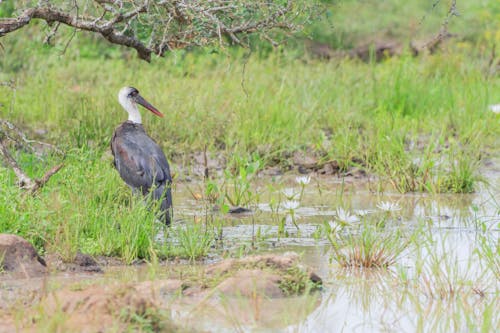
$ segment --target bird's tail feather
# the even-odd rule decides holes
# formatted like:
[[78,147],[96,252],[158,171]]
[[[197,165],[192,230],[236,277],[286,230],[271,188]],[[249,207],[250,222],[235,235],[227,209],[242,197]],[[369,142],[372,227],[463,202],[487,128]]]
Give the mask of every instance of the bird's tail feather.
[[171,191],[171,184],[162,184],[154,189],[153,194],[153,198],[156,200],[161,200],[160,209],[162,213],[162,217],[167,225],[170,225],[173,218],[172,198]]

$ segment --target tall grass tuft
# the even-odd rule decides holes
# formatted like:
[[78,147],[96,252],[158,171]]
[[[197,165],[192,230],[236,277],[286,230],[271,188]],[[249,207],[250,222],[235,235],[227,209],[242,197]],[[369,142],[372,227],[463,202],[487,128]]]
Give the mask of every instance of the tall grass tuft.
[[191,224],[181,225],[176,227],[170,231],[170,237],[163,246],[163,253],[171,257],[179,257],[188,259],[192,261],[202,258],[206,256],[213,243],[215,238],[213,233],[200,223],[193,223]]
[[364,222],[359,233],[354,233],[350,232],[346,235],[338,235],[330,233],[328,237],[333,249],[332,259],[343,267],[372,268],[387,268],[395,263],[409,244],[407,240],[400,230],[382,230],[376,226]]

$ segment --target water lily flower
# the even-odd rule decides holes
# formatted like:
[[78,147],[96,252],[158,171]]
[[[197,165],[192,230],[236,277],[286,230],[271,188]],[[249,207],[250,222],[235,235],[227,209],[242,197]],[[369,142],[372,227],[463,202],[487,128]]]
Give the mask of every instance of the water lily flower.
[[296,182],[301,185],[306,185],[310,183],[311,177],[309,176],[299,176],[301,177],[296,177]]
[[282,192],[288,200],[292,200],[293,199],[298,195],[299,195],[299,192],[292,188],[286,188],[282,190]]
[[390,212],[398,211],[402,209],[401,208],[398,203],[394,203],[387,201],[381,201],[381,202],[377,204],[377,208],[378,208],[383,211]]
[[338,221],[336,220],[329,220],[328,223],[330,230],[331,235],[329,236],[336,238],[336,239],[340,239],[340,233],[338,233],[346,227],[346,224]]
[[340,207],[336,209],[336,217],[338,221],[344,223],[348,224],[356,222],[360,221],[359,220],[359,218],[355,215],[351,215],[349,211],[343,209],[343,208]]
[[291,200],[289,201],[285,201],[283,204],[283,208],[284,208],[288,210],[294,210],[298,208],[300,204],[298,201]]
[[357,216],[363,217],[368,215],[374,212],[374,210],[356,210],[355,213]]

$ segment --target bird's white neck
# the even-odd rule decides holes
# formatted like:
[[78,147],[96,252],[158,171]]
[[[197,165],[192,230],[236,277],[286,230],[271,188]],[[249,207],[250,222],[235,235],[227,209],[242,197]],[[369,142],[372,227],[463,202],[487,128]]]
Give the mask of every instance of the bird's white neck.
[[142,124],[142,119],[138,109],[137,104],[132,101],[124,96],[120,95],[119,97],[119,101],[123,108],[127,111],[128,115],[129,115],[128,120],[134,123],[141,124]]

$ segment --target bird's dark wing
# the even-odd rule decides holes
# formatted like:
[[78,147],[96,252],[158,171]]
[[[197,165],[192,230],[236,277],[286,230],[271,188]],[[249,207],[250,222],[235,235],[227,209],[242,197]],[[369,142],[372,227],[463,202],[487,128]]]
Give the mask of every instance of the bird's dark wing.
[[114,157],[115,165],[121,177],[128,185],[134,189],[140,189],[143,194],[147,194],[152,186],[160,187],[171,183],[170,169],[165,156],[161,149],[144,131],[142,127],[126,127],[122,126],[116,130],[111,143],[111,146]]

